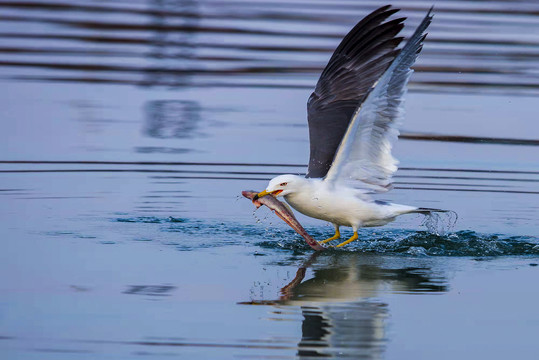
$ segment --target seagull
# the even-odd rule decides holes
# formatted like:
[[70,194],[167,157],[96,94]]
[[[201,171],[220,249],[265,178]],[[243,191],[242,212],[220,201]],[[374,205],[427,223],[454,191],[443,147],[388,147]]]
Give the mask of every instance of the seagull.
[[304,215],[330,222],[335,226],[335,235],[319,243],[324,243],[341,238],[340,226],[352,227],[354,233],[349,239],[336,246],[341,247],[357,239],[359,228],[385,225],[400,215],[411,213],[428,213],[443,210],[417,207],[374,200],[369,194],[388,192],[392,187],[392,175],[397,169],[398,162],[391,154],[392,145],[397,139],[399,132],[397,127],[403,119],[404,98],[414,62],[422,48],[427,29],[433,17],[431,8],[413,34],[402,48],[398,48],[403,39],[398,35],[406,18],[387,19],[400,10],[387,5],[375,10],[357,23],[339,44],[322,73],[315,88],[308,101],[308,118],[310,145],[310,158],[306,177],[288,174],[277,176],[271,180],[265,190],[255,195],[254,200],[267,195],[284,198],[288,204]]

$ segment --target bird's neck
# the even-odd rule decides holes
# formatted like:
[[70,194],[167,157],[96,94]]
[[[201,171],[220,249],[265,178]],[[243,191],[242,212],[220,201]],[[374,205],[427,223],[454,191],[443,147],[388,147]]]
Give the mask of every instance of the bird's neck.
[[289,200],[293,200],[294,198],[301,197],[307,195],[311,196],[310,195],[315,191],[313,191],[322,180],[320,179],[306,178],[305,177],[299,185],[294,190],[294,191],[284,196],[287,201]]

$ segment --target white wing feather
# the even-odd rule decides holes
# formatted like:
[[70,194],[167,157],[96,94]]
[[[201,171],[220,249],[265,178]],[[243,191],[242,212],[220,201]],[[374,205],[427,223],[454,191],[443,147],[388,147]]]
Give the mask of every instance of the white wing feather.
[[404,118],[404,97],[407,91],[407,83],[413,71],[410,68],[414,63],[422,47],[422,43],[425,37],[424,32],[432,20],[431,9],[402,50],[379,80],[373,87],[365,100],[355,112],[339,147],[331,167],[324,181],[329,182],[345,182],[357,187],[380,192],[387,191],[390,187],[393,173],[397,170],[398,161],[391,154],[392,144],[397,140],[399,133],[397,127]]

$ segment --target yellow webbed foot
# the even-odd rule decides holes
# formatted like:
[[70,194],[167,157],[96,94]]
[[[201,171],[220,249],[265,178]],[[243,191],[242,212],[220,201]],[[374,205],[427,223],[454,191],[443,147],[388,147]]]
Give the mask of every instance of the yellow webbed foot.
[[338,228],[337,227],[334,236],[331,237],[327,239],[318,242],[321,244],[324,244],[330,241],[336,240],[340,238],[340,232]]
[[351,237],[347,240],[337,245],[336,247],[341,247],[346,245],[353,241],[358,239],[358,234],[357,232],[358,231],[354,232],[353,236]]

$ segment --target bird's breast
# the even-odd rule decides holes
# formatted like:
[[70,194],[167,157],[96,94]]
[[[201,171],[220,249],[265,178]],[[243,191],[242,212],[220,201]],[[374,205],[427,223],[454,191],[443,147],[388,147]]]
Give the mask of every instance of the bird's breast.
[[286,201],[295,209],[305,215],[337,224],[347,226],[359,225],[362,221],[362,219],[368,212],[368,204],[357,197],[351,196],[342,196],[337,193],[317,191],[308,193],[298,193],[290,194],[285,196]]

